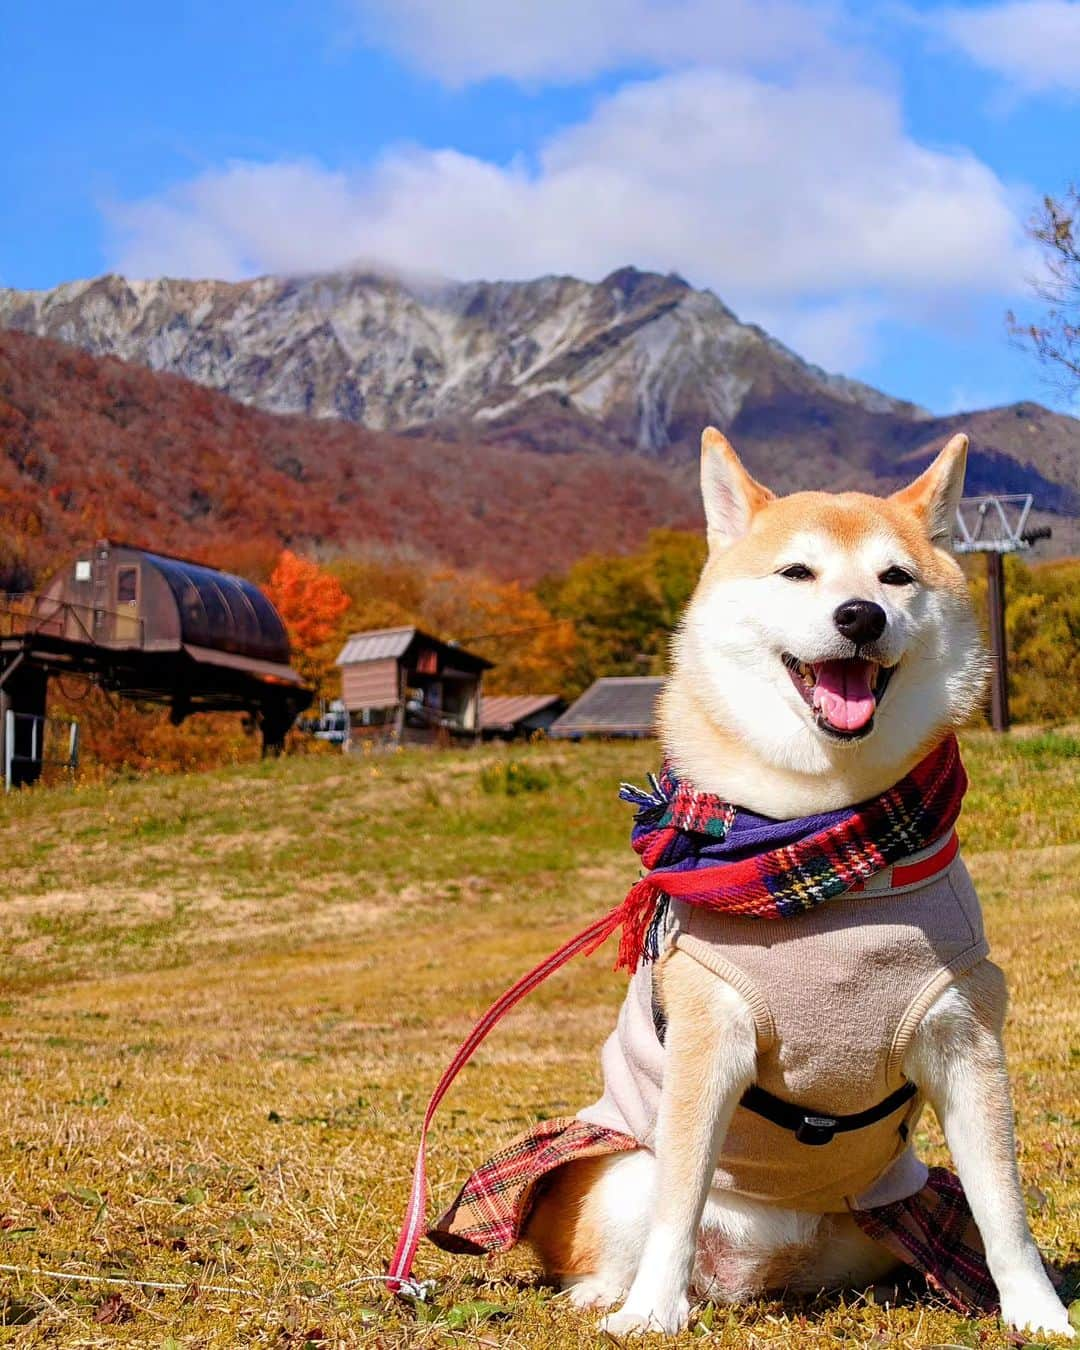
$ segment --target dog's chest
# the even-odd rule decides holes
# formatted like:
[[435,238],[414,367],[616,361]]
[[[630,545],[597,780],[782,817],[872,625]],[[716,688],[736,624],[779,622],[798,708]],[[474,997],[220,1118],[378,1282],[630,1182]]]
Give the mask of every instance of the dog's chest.
[[925,883],[895,890],[883,889],[829,902],[796,919],[767,922],[735,918],[685,906],[674,905],[669,942],[724,978],[746,998],[756,1020],[760,1085],[788,1099],[842,1115],[866,1110],[901,1085],[903,1057],[919,1020],[961,966],[983,958],[986,948],[978,900],[960,859]]
[[[875,1108],[904,1084],[903,1057],[924,1013],[955,977],[988,955],[978,903],[963,863],[958,858],[926,882],[837,900],[791,920],[763,921],[722,915],[674,904],[664,942],[686,953],[741,994],[753,1014],[757,1035],[757,1085],[767,1093],[816,1114],[846,1118]],[[838,1212],[855,1198],[872,1195],[878,1204],[918,1189],[924,1177],[907,1148],[907,1131],[921,1107],[917,1097],[903,1110],[817,1147],[798,1140],[793,1133],[740,1105],[725,1138],[715,1182],[721,1189],[807,1211]],[[603,1050],[605,1096],[582,1116],[632,1135],[650,1148],[654,1142],[666,1058],[654,1016],[653,967],[641,966],[633,978],[616,1027]]]

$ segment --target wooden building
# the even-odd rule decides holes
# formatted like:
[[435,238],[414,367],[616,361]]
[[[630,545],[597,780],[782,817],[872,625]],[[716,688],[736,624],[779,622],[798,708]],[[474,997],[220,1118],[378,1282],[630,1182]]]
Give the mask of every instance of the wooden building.
[[584,737],[637,738],[656,736],[657,702],[664,683],[663,677],[605,677],[596,680],[550,727],[552,737],[577,740]]
[[103,540],[63,564],[40,594],[0,597],[0,756],[14,785],[36,781],[41,767],[33,748],[41,744],[49,677],[80,675],[121,696],[168,705],[174,723],[198,711],[242,711],[253,717],[261,729],[266,750],[279,750],[296,715],[310,704],[312,695],[290,664],[289,642],[282,620],[268,598],[249,581],[187,561]]
[[350,636],[336,661],[342,672],[342,701],[349,713],[350,739],[354,742],[436,744],[479,739],[482,675],[493,664],[482,657],[434,637],[412,626],[363,632]]
[[484,739],[523,739],[548,730],[556,719],[566,708],[565,700],[556,695],[499,695],[483,697],[480,710],[481,733]]

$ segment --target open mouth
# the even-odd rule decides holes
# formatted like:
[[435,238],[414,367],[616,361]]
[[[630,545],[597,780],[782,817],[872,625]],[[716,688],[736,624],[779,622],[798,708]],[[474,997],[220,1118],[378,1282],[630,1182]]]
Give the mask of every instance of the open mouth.
[[833,659],[817,662],[803,662],[788,652],[781,657],[794,685],[813,714],[817,725],[835,739],[856,740],[872,731],[875,712],[896,667],[885,667],[876,662],[861,658]]

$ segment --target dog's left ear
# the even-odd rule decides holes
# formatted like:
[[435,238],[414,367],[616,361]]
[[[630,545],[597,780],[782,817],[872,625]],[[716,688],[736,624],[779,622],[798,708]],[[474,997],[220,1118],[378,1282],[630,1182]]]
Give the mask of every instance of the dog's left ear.
[[712,426],[703,431],[701,447],[701,488],[707,523],[708,544],[711,550],[725,548],[748,531],[753,517],[775,495],[748,474],[726,437]]
[[962,497],[969,439],[963,433],[952,437],[930,466],[912,483],[889,498],[912,511],[921,520],[932,543],[941,548],[951,549],[955,531],[957,505]]

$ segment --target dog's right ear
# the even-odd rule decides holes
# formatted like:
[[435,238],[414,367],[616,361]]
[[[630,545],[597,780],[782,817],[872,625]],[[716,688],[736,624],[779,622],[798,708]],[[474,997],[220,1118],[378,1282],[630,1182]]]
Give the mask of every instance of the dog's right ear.
[[749,530],[754,515],[775,496],[772,492],[754,480],[747,472],[725,436],[715,428],[709,427],[703,432],[701,447],[701,489],[707,524],[708,545],[711,551],[726,548]]

